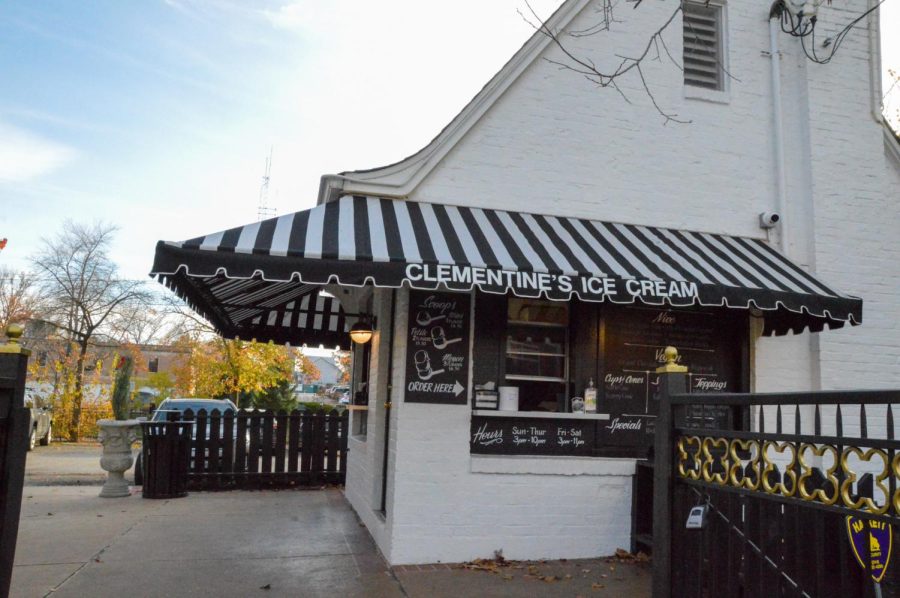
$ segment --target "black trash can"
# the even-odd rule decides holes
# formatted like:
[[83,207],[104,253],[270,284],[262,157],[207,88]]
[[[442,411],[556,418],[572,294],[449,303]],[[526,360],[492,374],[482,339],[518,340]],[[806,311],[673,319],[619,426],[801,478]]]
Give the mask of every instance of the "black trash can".
[[143,437],[142,444],[142,455],[144,480],[142,492],[143,498],[160,499],[183,497],[187,495],[188,470],[191,446],[192,422],[142,422]]

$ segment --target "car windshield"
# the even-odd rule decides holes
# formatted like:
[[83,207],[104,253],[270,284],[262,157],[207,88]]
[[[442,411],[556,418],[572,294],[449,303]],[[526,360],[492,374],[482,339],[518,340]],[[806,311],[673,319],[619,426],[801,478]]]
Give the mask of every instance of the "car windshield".
[[164,402],[159,407],[154,413],[152,417],[152,421],[164,421],[169,413],[177,412],[182,413],[190,408],[195,413],[204,408],[210,414],[213,409],[217,409],[222,413],[235,411],[231,404],[225,402],[193,401],[179,401],[178,403]]

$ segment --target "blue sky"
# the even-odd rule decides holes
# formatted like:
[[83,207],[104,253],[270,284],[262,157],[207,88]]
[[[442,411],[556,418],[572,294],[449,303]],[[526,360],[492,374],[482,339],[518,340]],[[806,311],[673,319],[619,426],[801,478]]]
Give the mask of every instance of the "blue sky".
[[[162,238],[180,240],[255,220],[265,157],[274,148],[269,204],[281,214],[313,206],[321,174],[394,162],[426,144],[504,63],[532,32],[516,12],[525,7],[523,0],[458,0],[452,4],[406,0],[379,2],[355,0],[250,0],[40,1],[11,0],[0,4],[0,237],[10,238],[0,262],[24,269],[41,236],[53,235],[67,217],[84,222],[99,218],[121,227],[113,251],[125,274],[138,279],[149,271],[155,242]],[[886,0],[882,28],[900,38],[900,0]],[[557,0],[536,0],[531,3],[545,17],[556,6]],[[900,48],[893,47],[887,61],[900,67]]]

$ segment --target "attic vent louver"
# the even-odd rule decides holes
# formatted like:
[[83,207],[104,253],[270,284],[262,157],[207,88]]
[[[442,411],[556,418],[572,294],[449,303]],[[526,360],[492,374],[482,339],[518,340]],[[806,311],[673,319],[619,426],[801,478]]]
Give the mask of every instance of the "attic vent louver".
[[722,47],[721,33],[722,27],[722,10],[720,6],[705,3],[683,2],[683,40],[684,84],[714,90],[723,90]]

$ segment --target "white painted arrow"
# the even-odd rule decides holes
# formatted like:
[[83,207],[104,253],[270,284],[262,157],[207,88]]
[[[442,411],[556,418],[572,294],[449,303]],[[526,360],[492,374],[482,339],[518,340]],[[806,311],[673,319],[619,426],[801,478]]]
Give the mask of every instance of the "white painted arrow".
[[465,387],[461,385],[458,381],[455,381],[454,392],[455,396],[459,396],[465,389]]

